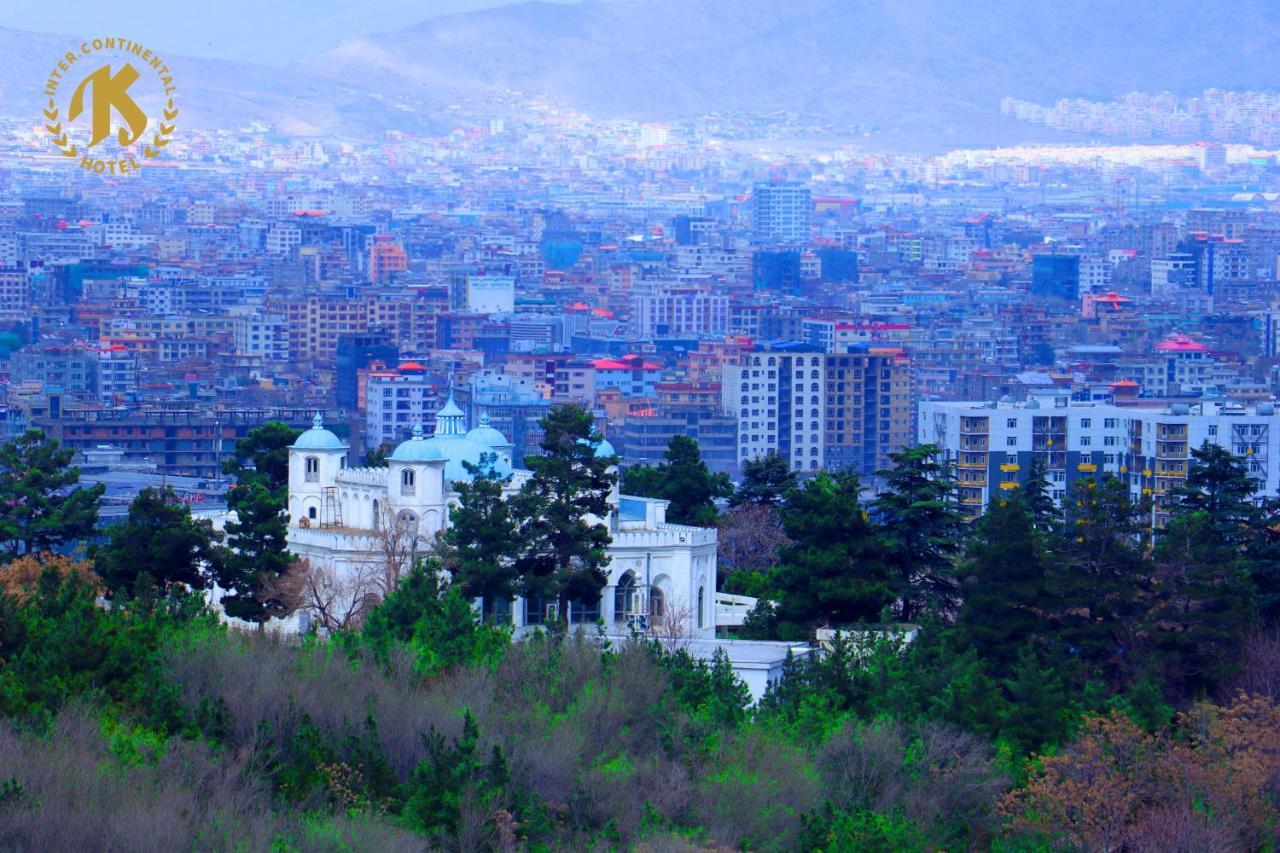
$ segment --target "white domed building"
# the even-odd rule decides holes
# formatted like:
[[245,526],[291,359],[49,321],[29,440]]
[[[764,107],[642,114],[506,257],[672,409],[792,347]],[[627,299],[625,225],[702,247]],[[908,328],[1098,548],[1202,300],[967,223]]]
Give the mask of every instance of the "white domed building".
[[[509,494],[519,488],[530,472],[511,469],[512,443],[482,415],[478,426],[468,431],[465,415],[451,397],[437,413],[435,433],[427,438],[417,426],[412,437],[395,448],[385,468],[348,468],[346,462],[348,447],[324,426],[319,415],[289,450],[288,539],[291,551],[340,581],[404,573],[415,558],[429,550],[437,534],[448,527],[450,509],[459,502],[454,484],[472,478],[468,466],[480,466],[482,454],[495,454],[494,469],[499,476],[510,475]],[[616,487],[609,499],[611,510],[605,522],[612,536],[607,585],[599,602],[570,603],[568,617],[571,624],[593,624],[600,618],[610,633],[674,623],[690,637],[712,638],[715,626],[716,530],[665,523],[667,501],[621,495]],[[515,600],[492,607],[499,613],[509,612],[516,627],[540,624],[559,615],[553,602]],[[605,440],[596,447],[597,455],[614,456],[613,447]]]

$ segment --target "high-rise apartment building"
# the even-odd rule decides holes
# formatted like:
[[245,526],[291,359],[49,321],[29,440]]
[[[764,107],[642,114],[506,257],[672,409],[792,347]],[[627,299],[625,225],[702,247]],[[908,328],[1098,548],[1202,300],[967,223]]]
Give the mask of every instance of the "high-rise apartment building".
[[1044,467],[1054,501],[1061,503],[1073,481],[1109,474],[1123,479],[1135,500],[1151,497],[1150,524],[1159,527],[1167,521],[1178,488],[1186,480],[1191,450],[1208,441],[1244,458],[1260,494],[1275,496],[1280,485],[1280,422],[1275,405],[1208,401],[1151,406],[1130,406],[1072,400],[1067,394],[1052,393],[1032,396],[1024,402],[920,402],[917,435],[918,442],[938,445],[954,468],[962,507],[972,516],[979,515],[994,496],[1022,488],[1036,462]]
[[756,184],[753,191],[753,240],[758,243],[783,243],[792,244],[803,243],[808,240],[812,216],[812,200],[809,188],[794,181],[777,181]]
[[817,471],[823,466],[825,443],[825,392],[826,354],[807,348],[784,350],[769,349],[744,356],[740,364],[725,364],[722,391],[725,414],[738,417],[738,463],[777,452],[795,471]]

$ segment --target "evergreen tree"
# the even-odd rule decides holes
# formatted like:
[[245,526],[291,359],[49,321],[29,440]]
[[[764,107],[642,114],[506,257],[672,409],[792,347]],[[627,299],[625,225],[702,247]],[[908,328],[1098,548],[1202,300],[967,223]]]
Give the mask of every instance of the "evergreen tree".
[[623,473],[622,490],[628,494],[669,500],[666,519],[672,523],[705,526],[715,525],[718,515],[714,500],[731,496],[733,489],[727,475],[711,473],[702,459],[698,442],[685,435],[672,435],[664,455],[666,461],[659,466],[633,465]]
[[209,519],[193,519],[189,507],[180,501],[172,489],[167,488],[144,488],[130,505],[127,519],[109,529],[109,541],[92,552],[95,568],[113,597],[142,593],[153,587],[165,592],[175,585],[194,590],[207,589],[224,555],[219,545],[223,535],[214,530]]
[[262,625],[269,619],[283,614],[285,607],[271,595],[273,588],[290,569],[294,558],[287,550],[287,520],[282,490],[272,490],[254,477],[247,483],[240,483],[228,493],[228,505],[236,516],[226,524],[228,550],[217,569],[217,583],[226,593],[220,602],[227,615]]
[[1044,615],[1048,561],[1041,535],[1036,528],[1032,513],[1020,497],[1004,500],[993,500],[985,514],[977,523],[960,571],[964,602],[957,625],[963,641],[983,658],[992,674],[1003,675],[1012,667],[1022,649],[1042,636],[1047,626]]
[[1092,672],[1099,672],[1112,684],[1128,682],[1140,664],[1141,627],[1153,569],[1144,554],[1142,510],[1131,501],[1126,483],[1109,476],[1097,481],[1093,478],[1078,480],[1068,492],[1064,528],[1057,540],[1049,581],[1053,606],[1052,620],[1057,627],[1056,638]]
[[1260,620],[1266,626],[1273,627],[1280,623],[1280,498],[1267,498],[1261,500],[1258,511],[1259,515],[1250,530],[1245,554],[1249,573],[1255,589]]
[[88,539],[93,535],[105,486],[78,487],[80,469],[69,466],[75,452],[54,440],[47,440],[39,430],[30,430],[13,441],[0,445],[0,558],[7,562],[21,555],[50,551]]
[[482,454],[480,465],[464,464],[473,479],[454,483],[460,503],[450,511],[450,522],[445,538],[448,549],[447,566],[466,597],[483,599],[485,614],[490,615],[498,601],[508,601],[516,595],[518,577],[513,563],[518,549],[515,523],[511,514],[511,506],[503,497],[511,477],[496,477],[493,466],[497,458],[495,453]]
[[1156,575],[1147,628],[1165,684],[1189,696],[1213,688],[1236,668],[1240,643],[1255,620],[1256,600],[1246,549],[1261,514],[1253,499],[1256,485],[1243,462],[1224,448],[1207,443],[1192,451],[1186,482],[1175,493],[1176,503],[1155,547]]
[[784,496],[794,488],[797,478],[785,459],[773,451],[764,456],[744,462],[742,466],[742,478],[735,493],[730,500],[732,507],[747,503],[778,506],[783,502]]
[[878,532],[867,516],[860,499],[860,483],[856,474],[820,472],[791,493],[782,512],[783,527],[791,541],[783,550],[775,580],[780,596],[777,612],[778,630],[787,639],[807,637],[812,626],[824,623],[838,625],[877,621],[896,598],[894,581],[880,557],[881,544]]
[[360,638],[381,662],[388,663],[391,649],[399,643],[413,651],[416,669],[427,676],[470,663],[491,663],[497,659],[509,642],[509,633],[498,627],[481,624],[459,586],[443,582],[437,560],[427,560],[416,563],[397,586],[365,619]]
[[280,421],[270,421],[250,430],[246,436],[236,442],[233,458],[223,461],[223,473],[233,475],[239,483],[258,482],[272,490],[287,489],[288,477],[288,449],[302,433]]
[[532,475],[513,499],[512,513],[516,521],[520,551],[515,562],[524,595],[557,597],[563,614],[569,601],[596,602],[607,581],[605,567],[610,534],[604,523],[611,510],[608,499],[617,477],[611,470],[618,458],[596,455],[602,437],[595,429],[592,414],[578,405],[555,406],[540,422],[543,434],[540,446],[543,453],[525,459]]
[[1036,529],[1046,533],[1053,532],[1061,526],[1063,515],[1062,509],[1056,506],[1052,497],[1052,488],[1048,478],[1045,459],[1038,455],[1032,462],[1028,478],[1022,489],[1022,500],[1024,507],[1031,513]]
[[895,578],[901,620],[911,622],[927,612],[950,616],[957,605],[956,561],[963,535],[963,518],[956,507],[954,480],[938,459],[939,448],[926,444],[891,454],[893,468],[879,473],[885,480],[885,488],[872,504],[886,534],[884,558]]
[[1059,668],[1043,659],[1043,653],[1033,646],[1027,645],[1020,649],[1013,662],[1010,675],[1001,682],[1006,699],[1000,718],[1000,731],[1002,738],[1011,742],[1023,753],[1041,751],[1044,746],[1059,744],[1068,733],[1072,718],[1070,686]]

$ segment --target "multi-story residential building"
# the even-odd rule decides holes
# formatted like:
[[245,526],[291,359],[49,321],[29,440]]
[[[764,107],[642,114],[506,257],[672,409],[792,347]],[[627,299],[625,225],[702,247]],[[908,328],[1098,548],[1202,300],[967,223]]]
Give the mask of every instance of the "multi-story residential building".
[[1260,495],[1275,496],[1280,488],[1280,422],[1275,405],[1207,401],[1146,406],[1077,401],[1064,393],[1033,394],[1024,402],[920,402],[917,435],[919,443],[938,445],[955,471],[961,504],[970,515],[979,515],[993,497],[1005,491],[1014,492],[1024,484],[1036,462],[1044,468],[1054,500],[1061,503],[1074,481],[1106,474],[1122,478],[1135,501],[1150,497],[1150,523],[1161,527],[1168,517],[1176,490],[1187,476],[1191,450],[1209,441],[1245,459]]
[[716,292],[711,283],[645,282],[634,287],[632,297],[632,332],[642,338],[650,338],[686,335],[699,336],[720,336],[727,330],[729,322],[729,296],[722,292]]
[[792,244],[803,243],[808,241],[812,217],[812,200],[809,188],[797,182],[785,181],[776,181],[756,184],[753,191],[753,241],[759,243],[781,243]]
[[413,362],[406,362],[393,371],[369,372],[365,379],[365,442],[367,447],[376,448],[385,444],[394,444],[408,437],[416,426],[426,429],[434,428],[434,414],[439,405],[439,393],[437,387],[429,381],[423,366]]
[[264,314],[257,310],[251,309],[234,317],[234,346],[236,354],[258,358],[267,363],[284,364],[289,360],[289,329],[286,317],[281,314]]
[[873,474],[890,466],[889,455],[912,443],[913,431],[910,361],[898,350],[855,347],[841,353],[833,353],[825,355],[825,410],[824,467],[829,470],[852,470],[865,474]]
[[109,345],[95,350],[96,359],[95,370],[95,386],[98,399],[105,405],[115,405],[131,400],[136,394],[138,386],[138,356],[123,345]]
[[398,274],[403,273],[408,270],[408,257],[402,246],[394,241],[392,237],[385,235],[378,235],[369,249],[369,263],[368,267],[369,281],[376,283],[389,280]]
[[725,364],[722,392],[724,414],[738,418],[738,463],[777,452],[795,471],[817,471],[824,463],[826,406],[826,358],[814,348],[765,349],[745,356],[740,364]]

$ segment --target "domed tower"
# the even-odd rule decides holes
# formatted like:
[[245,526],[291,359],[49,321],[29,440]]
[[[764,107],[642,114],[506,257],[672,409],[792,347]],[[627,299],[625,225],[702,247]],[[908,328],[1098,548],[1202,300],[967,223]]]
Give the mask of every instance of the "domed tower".
[[466,432],[466,439],[487,448],[489,452],[495,453],[500,463],[504,463],[508,470],[513,466],[512,453],[514,446],[500,431],[491,426],[487,411],[482,411],[479,420],[479,425]]
[[[445,461],[444,476],[447,482],[470,481],[473,476],[466,466],[479,466],[483,455],[493,451],[489,446],[471,440],[465,425],[465,414],[451,396],[437,413],[435,432],[427,442],[438,450]],[[494,468],[500,477],[510,472],[510,467],[500,459]]]
[[[395,519],[410,515],[417,521],[420,532],[431,536],[444,525],[445,491],[444,478],[445,458],[424,436],[421,424],[414,424],[411,438],[397,446],[388,460],[387,507]],[[376,524],[384,523],[384,519],[375,519]]]
[[308,526],[316,526],[321,519],[325,488],[335,486],[337,474],[344,467],[348,447],[332,432],[324,428],[322,414],[317,412],[314,416],[311,428],[303,432],[289,448],[288,507],[291,522],[297,524],[306,522]]

